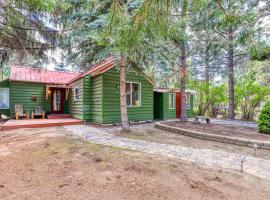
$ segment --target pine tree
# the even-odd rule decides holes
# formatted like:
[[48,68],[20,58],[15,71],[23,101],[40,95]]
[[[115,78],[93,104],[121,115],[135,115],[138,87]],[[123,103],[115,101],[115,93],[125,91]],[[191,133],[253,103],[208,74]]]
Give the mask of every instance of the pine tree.
[[50,0],[46,1],[40,0],[31,1],[25,0],[12,0],[8,1],[1,1],[0,4],[0,51],[1,59],[0,57],[1,67],[2,67],[3,62],[9,59],[9,56],[16,54],[24,57],[30,54],[40,57],[44,56],[44,51],[50,48],[54,48],[56,44],[56,39],[58,35],[56,30],[52,28],[47,26],[49,18],[51,18],[54,7],[54,3]]

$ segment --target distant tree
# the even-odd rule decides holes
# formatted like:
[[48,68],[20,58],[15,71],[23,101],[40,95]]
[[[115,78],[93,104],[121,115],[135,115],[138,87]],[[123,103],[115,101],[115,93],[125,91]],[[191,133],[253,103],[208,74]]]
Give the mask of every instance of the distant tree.
[[191,23],[195,23],[190,16],[194,15],[197,11],[202,9],[206,5],[206,1],[200,0],[189,1],[185,0],[179,1],[172,1],[173,5],[171,9],[171,23],[172,23],[169,27],[169,31],[168,37],[174,44],[179,50],[179,56],[177,60],[180,91],[181,105],[181,110],[180,121],[187,121],[187,118],[185,102],[185,97],[186,93],[185,93],[187,74],[188,76],[187,63],[189,46],[190,38],[189,30]]
[[226,60],[228,79],[228,118],[234,119],[235,103],[234,92],[235,94],[235,75],[234,73],[236,64],[240,59],[245,57],[248,53],[247,48],[252,41],[254,34],[256,21],[258,20],[258,1],[244,1],[228,0],[222,1],[223,0],[218,0],[211,4],[211,12],[208,13],[208,18],[209,22],[211,22],[209,27],[213,32],[219,36],[220,44],[222,44],[224,49],[225,49],[227,62]]
[[254,118],[256,110],[260,107],[261,103],[265,100],[266,96],[270,94],[270,88],[260,85],[259,84],[255,82],[256,72],[252,70],[249,74],[245,75],[242,79],[238,79],[236,83],[235,90],[235,98],[236,102],[235,103],[241,112],[241,117],[246,120],[251,120]]
[[48,26],[50,16],[49,13],[52,13],[54,8],[54,2],[51,0],[46,1],[40,0],[31,1],[27,0],[10,0],[8,1],[1,1],[0,5],[0,66],[8,59],[10,55],[16,54],[22,56],[20,57],[25,57],[30,54],[35,55],[41,58],[44,56],[44,51],[55,46],[55,41],[57,34],[56,30]]

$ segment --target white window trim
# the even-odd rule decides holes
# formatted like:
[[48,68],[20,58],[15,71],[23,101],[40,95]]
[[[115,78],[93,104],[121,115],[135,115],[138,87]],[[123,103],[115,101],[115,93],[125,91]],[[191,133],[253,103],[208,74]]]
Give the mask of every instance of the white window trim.
[[[169,109],[171,110],[175,109],[175,93],[169,93],[169,99],[168,97],[169,105]],[[170,98],[171,94],[173,97],[173,108],[170,107]]]
[[6,90],[8,95],[7,102],[7,104],[8,106],[4,108],[0,108],[1,109],[10,109],[10,93],[9,88],[0,88],[0,90]]
[[78,89],[80,88],[76,86],[76,87],[73,88],[73,95],[74,93],[73,98],[74,101],[79,101],[79,96],[77,99],[76,96],[76,89],[80,90]]
[[[131,105],[127,105],[128,109],[129,108],[135,107],[133,108],[141,107],[141,83],[139,82],[134,82],[126,81],[126,83],[130,84],[130,92],[131,90],[130,101]],[[132,84],[134,84],[134,83],[139,85],[139,105],[136,106],[132,105]]]
[[[188,104],[187,104],[187,102],[185,102],[186,105],[185,105],[186,109],[190,109],[191,108],[191,105],[190,104],[191,104],[191,95],[190,94],[186,94],[186,98],[185,98],[186,101],[188,99]],[[188,105],[188,106],[187,105]]]

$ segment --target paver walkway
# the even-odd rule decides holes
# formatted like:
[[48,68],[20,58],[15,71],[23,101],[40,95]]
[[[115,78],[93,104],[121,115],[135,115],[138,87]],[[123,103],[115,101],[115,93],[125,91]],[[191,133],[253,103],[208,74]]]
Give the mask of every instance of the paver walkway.
[[233,120],[217,119],[211,119],[211,123],[214,124],[227,125],[231,125],[241,127],[241,126],[245,127],[252,128],[256,129],[257,127],[257,126],[256,122],[241,121],[239,120]]
[[[231,153],[227,152],[208,149],[200,149],[196,148],[179,146],[176,145],[164,144],[134,139],[125,138],[111,134],[99,129],[84,125],[75,125],[73,126],[65,126],[65,128],[71,131],[75,135],[93,143],[115,147],[117,147],[149,153],[179,159],[197,164],[203,167],[206,166],[216,168],[224,168],[229,169],[240,170],[240,162],[239,158],[240,154]],[[250,156],[246,156],[246,160],[244,163],[244,172],[254,175],[258,177],[263,178],[270,180],[270,160],[267,160]]]

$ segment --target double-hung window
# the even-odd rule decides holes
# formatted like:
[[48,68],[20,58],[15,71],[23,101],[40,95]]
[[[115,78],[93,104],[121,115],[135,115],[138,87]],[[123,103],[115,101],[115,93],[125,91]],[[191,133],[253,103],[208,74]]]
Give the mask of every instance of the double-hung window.
[[0,88],[0,109],[9,109],[9,88]]
[[128,107],[137,107],[141,106],[141,84],[139,83],[130,82],[126,82],[126,102]]
[[169,109],[175,109],[175,97],[174,93],[169,93]]

